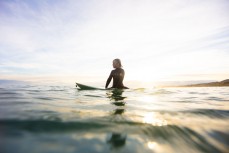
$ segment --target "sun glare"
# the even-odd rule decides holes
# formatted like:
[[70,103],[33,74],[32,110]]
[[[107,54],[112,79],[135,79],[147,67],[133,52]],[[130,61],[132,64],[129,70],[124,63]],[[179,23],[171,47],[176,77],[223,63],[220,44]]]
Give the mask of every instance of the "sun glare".
[[148,148],[152,150],[155,150],[158,146],[159,145],[155,142],[153,142],[151,141],[147,143]]
[[163,126],[167,125],[167,121],[159,117],[154,113],[148,113],[150,114],[146,114],[143,118],[143,123],[155,125],[153,126]]

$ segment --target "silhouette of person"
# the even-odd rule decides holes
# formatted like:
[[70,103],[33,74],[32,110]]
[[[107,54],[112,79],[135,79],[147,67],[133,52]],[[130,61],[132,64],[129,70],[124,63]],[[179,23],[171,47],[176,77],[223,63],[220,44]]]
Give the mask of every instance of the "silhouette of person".
[[113,62],[113,68],[114,68],[116,69],[112,70],[108,78],[106,83],[105,88],[108,88],[109,82],[110,84],[111,79],[113,79],[113,84],[111,88],[126,89],[128,89],[128,87],[126,87],[123,85],[123,81],[125,73],[125,72],[122,68],[121,60],[119,59],[114,59]]

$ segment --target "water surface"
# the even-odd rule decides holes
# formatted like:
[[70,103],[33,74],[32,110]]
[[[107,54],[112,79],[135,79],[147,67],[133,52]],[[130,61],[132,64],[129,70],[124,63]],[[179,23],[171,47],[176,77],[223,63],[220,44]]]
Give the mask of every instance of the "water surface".
[[35,85],[31,83],[21,83],[19,84],[4,84],[0,86],[0,152],[9,153],[17,152],[18,153],[32,152],[37,153],[69,153],[73,152],[86,153],[105,153],[109,152],[132,153],[220,153],[226,153],[229,149],[229,87],[193,88],[161,88],[143,89],[145,88],[122,90],[78,90],[74,86],[60,85]]

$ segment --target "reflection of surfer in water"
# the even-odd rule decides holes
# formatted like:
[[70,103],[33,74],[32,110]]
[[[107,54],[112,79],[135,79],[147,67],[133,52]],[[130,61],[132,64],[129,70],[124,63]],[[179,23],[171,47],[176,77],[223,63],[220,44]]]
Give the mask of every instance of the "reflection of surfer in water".
[[110,75],[107,80],[105,88],[107,88],[112,78],[113,78],[113,86],[111,88],[127,89],[129,89],[123,85],[123,81],[125,73],[125,71],[120,67],[122,67],[121,60],[119,59],[114,59],[113,62],[113,68],[115,68],[115,69],[111,71]]
[[[114,100],[113,104],[117,106],[113,113],[112,113],[114,116],[116,121],[121,121],[126,119],[123,117],[122,116],[125,111],[124,107],[119,107],[121,106],[125,106],[125,102],[121,101],[123,100],[127,97],[122,97],[123,90],[118,89],[114,89],[113,91],[112,89],[112,93],[109,98],[112,100]],[[116,132],[112,132],[112,134],[108,136],[107,142],[110,146],[111,151],[112,150],[115,149],[119,149],[125,146],[127,137],[127,135],[123,133]]]
[[126,137],[128,137],[124,134],[116,133],[112,133],[111,137],[107,140],[107,143],[111,145],[111,149],[116,149],[120,148],[124,146],[126,142]]

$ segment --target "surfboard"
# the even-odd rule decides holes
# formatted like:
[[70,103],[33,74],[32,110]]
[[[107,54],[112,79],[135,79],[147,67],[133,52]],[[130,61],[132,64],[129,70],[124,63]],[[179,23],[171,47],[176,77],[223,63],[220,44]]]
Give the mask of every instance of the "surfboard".
[[91,86],[86,85],[78,83],[76,83],[76,87],[79,87],[79,89],[84,90],[105,90],[105,89]]

